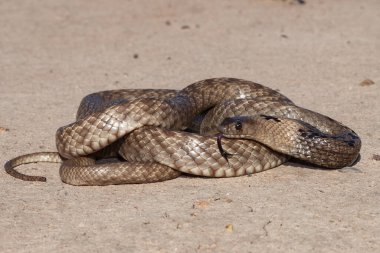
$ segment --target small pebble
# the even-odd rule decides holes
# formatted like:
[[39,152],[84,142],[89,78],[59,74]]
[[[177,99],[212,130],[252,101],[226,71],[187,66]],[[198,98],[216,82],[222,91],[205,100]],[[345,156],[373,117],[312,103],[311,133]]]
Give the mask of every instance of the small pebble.
[[372,159],[376,161],[380,161],[380,155],[374,154],[373,153]]
[[196,200],[193,204],[192,208],[195,209],[204,209],[208,208],[210,204],[208,200]]
[[360,86],[370,86],[376,83],[370,79],[366,79],[364,80],[360,83]]
[[231,224],[227,224],[225,227],[227,232],[233,232],[233,225]]
[[8,132],[10,130],[8,128],[0,127],[0,133]]

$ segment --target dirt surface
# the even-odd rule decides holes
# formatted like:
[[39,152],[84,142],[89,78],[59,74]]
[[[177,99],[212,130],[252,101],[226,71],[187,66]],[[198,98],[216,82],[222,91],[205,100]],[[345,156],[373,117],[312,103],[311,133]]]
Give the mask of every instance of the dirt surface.
[[2,170],[0,174],[0,252],[380,252],[380,158],[380,112],[380,0],[358,1],[354,0],[338,1],[317,0],[295,1],[258,0],[224,1],[115,1],[46,0],[42,1],[0,1],[0,164],[18,155],[31,152],[55,150],[55,132],[58,127],[72,122],[80,99],[86,94],[101,90],[123,88],[182,88],[191,83],[205,78],[226,76],[252,80],[279,90],[301,106],[323,113],[353,128],[362,139],[361,161],[352,168],[337,170],[321,170],[289,162],[275,169],[248,177],[217,179],[186,177],[155,184],[96,187],[74,187],[61,182],[58,173],[59,164],[33,164],[19,169],[26,173],[47,176],[47,183],[25,182],[12,178]]

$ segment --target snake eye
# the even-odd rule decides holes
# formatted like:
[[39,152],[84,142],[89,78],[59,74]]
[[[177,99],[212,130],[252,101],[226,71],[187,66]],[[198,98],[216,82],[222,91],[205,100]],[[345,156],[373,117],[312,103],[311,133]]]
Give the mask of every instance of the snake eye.
[[239,131],[242,130],[242,125],[241,121],[237,121],[235,124],[235,129]]

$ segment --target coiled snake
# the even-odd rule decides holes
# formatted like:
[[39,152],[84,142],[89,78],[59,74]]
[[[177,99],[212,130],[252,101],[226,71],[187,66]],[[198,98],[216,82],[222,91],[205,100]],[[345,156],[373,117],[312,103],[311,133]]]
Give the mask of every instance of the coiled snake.
[[[337,168],[351,165],[358,157],[361,145],[360,139],[354,131],[329,117],[299,107],[282,94],[260,84],[235,78],[213,78],[194,83],[181,90],[118,90],[98,92],[85,97],[80,104],[75,122],[58,129],[56,135],[57,152],[34,153],[14,158],[6,163],[5,168],[8,173],[17,178],[34,181],[46,181],[43,177],[29,176],[20,173],[13,169],[18,165],[34,162],[61,162],[60,175],[63,182],[74,185],[100,185],[156,182],[178,177],[182,172],[207,177],[231,177],[255,173],[275,167],[286,161],[289,156],[324,167]],[[118,162],[102,160],[107,157],[120,157]]]

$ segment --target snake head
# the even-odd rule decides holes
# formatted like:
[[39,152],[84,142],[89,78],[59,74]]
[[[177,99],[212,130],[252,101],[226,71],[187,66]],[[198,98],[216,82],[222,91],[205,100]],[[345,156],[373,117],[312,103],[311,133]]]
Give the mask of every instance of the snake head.
[[246,118],[247,117],[243,117],[239,116],[240,117],[231,117],[224,119],[222,123],[218,126],[218,129],[221,133],[217,135],[217,142],[219,150],[221,154],[227,161],[228,163],[228,158],[232,157],[234,155],[225,151],[222,146],[222,142],[221,141],[223,137],[234,137],[238,135],[241,135],[244,129]]

